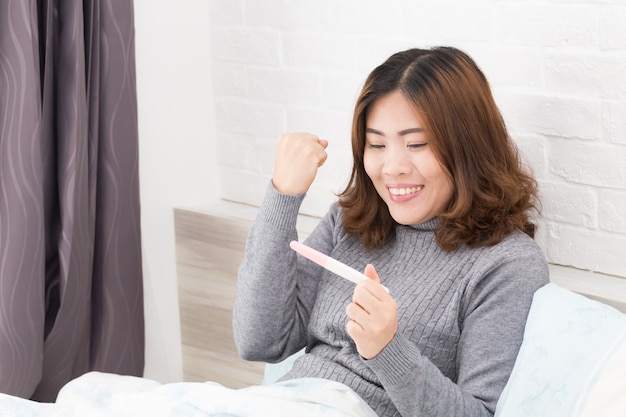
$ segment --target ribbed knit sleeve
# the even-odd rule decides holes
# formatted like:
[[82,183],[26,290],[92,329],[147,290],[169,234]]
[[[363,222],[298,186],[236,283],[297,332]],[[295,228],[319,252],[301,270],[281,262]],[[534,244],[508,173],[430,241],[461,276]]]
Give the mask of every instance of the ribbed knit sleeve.
[[[308,336],[307,328],[318,291],[319,278],[322,271],[321,267],[297,255],[288,245],[293,240],[298,240],[296,225],[298,214],[304,195],[293,196],[280,193],[270,183],[253,225],[248,235],[243,259],[238,271],[235,302],[233,308],[233,329],[235,344],[242,358],[254,361],[277,362],[298,351],[306,345]],[[332,247],[332,212],[321,220],[314,233],[318,237],[317,244],[308,242],[312,246],[323,252],[328,252]]]
[[244,257],[238,271],[235,302],[233,308],[233,330],[235,343],[241,357],[248,360],[259,361],[277,361],[305,344],[306,338],[305,321],[296,319],[308,317],[314,297],[315,288],[308,288],[308,292],[299,299],[295,280],[297,265],[295,253],[289,248],[289,241],[297,239],[296,226],[298,211],[304,196],[291,196],[278,193],[270,185],[247,239]]

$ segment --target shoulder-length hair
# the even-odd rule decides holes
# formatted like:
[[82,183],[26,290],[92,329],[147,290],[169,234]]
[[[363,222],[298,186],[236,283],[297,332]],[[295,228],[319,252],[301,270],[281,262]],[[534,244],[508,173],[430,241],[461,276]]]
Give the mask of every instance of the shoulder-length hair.
[[412,49],[396,53],[375,69],[368,76],[355,105],[352,130],[353,167],[348,185],[339,195],[339,203],[343,209],[344,228],[347,233],[359,235],[364,246],[370,249],[379,248],[393,237],[397,224],[390,215],[388,208],[378,194],[364,168],[365,132],[368,109],[376,99],[395,91],[400,91],[421,116],[426,136],[435,156],[450,175],[454,186],[453,194],[446,209],[439,214],[436,231],[437,244],[444,250],[451,251],[463,243],[469,246],[494,245],[518,228],[533,238],[536,227],[529,214],[538,208],[537,185],[533,177],[522,165],[515,145],[509,136],[505,124],[493,98],[489,84],[481,70],[466,53],[451,47],[438,47],[429,50]]

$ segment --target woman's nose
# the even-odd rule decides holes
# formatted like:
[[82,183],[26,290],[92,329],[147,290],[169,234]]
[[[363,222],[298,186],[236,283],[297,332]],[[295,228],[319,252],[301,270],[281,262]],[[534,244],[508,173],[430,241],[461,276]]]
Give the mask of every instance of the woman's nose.
[[394,147],[390,147],[386,153],[384,162],[383,173],[388,176],[396,177],[410,173],[411,169],[411,165],[408,157],[408,153],[405,149],[401,149]]

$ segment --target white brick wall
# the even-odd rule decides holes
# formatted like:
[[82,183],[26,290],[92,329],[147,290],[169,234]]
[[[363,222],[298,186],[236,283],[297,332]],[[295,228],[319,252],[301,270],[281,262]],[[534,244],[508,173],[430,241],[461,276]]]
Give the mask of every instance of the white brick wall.
[[487,74],[511,133],[539,181],[544,204],[537,239],[551,263],[626,277],[626,0],[560,0],[526,1],[476,0],[419,1],[329,0],[211,0],[212,65],[220,178],[223,198],[258,205],[272,174],[274,141],[281,132],[306,130],[330,140],[328,163],[322,168],[302,211],[320,217],[348,178],[350,166],[349,134],[354,101],[368,72],[394,52],[413,46],[454,45],[471,54]]

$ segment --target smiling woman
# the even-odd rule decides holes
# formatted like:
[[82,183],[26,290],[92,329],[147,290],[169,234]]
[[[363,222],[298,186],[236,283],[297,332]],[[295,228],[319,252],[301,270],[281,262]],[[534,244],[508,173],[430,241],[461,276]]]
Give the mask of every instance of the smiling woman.
[[282,381],[317,377],[350,386],[378,416],[491,416],[516,359],[534,292],[548,282],[548,268],[542,252],[532,238],[535,227],[528,221],[535,197],[535,181],[522,169],[484,75],[466,54],[452,47],[401,51],[373,70],[365,82],[355,108],[352,135],[353,167],[348,185],[305,241],[306,245],[365,274],[368,279],[354,283],[336,278],[333,273],[289,250],[290,242],[297,239],[296,220],[302,202],[326,157],[328,142],[311,133],[290,133],[278,137],[274,174],[247,240],[244,258],[239,271],[233,317],[235,342],[240,355],[247,360],[277,362],[305,348]]

